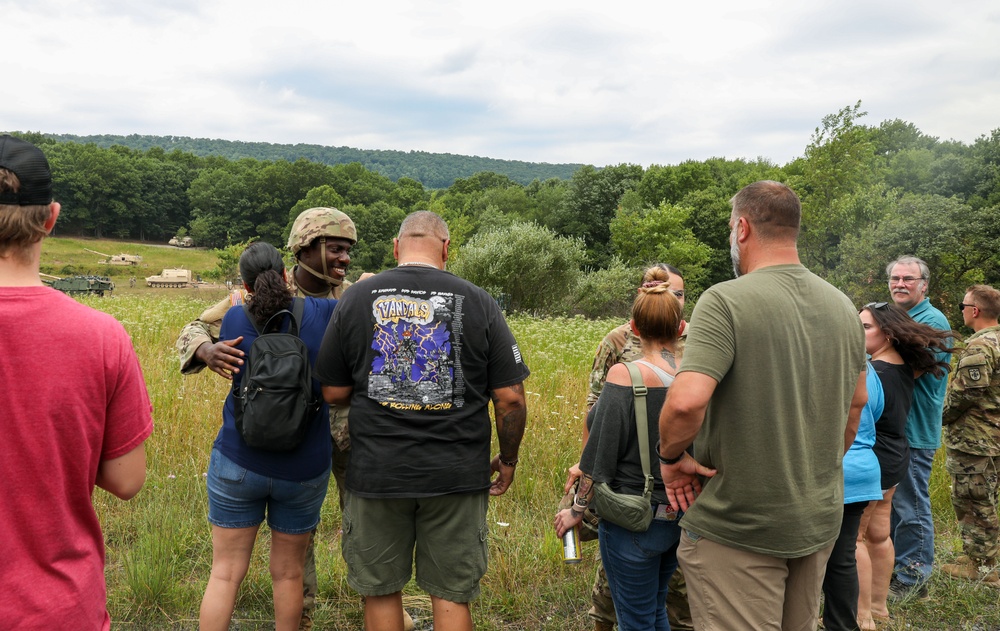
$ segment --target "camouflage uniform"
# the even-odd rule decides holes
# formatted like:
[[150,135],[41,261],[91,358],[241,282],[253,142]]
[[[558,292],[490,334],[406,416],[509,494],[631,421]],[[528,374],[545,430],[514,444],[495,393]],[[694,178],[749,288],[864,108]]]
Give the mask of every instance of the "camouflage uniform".
[[[216,304],[206,309],[198,318],[183,328],[176,342],[182,374],[195,374],[206,368],[205,364],[195,357],[196,350],[204,343],[214,344],[218,342],[223,317],[231,307],[243,304],[247,293],[239,288]],[[319,208],[307,210],[293,224],[288,246],[294,254],[320,236],[338,236],[356,242],[356,231],[353,223],[347,215],[333,209]],[[342,510],[350,443],[347,423],[350,406],[330,406],[330,424],[333,443],[332,472],[338,488],[338,499]],[[304,599],[301,629],[307,630],[312,628],[312,614],[318,589],[313,541],[311,539],[306,555],[303,580]],[[289,289],[298,297],[334,298],[339,299],[351,283],[345,280],[341,285],[332,287],[327,295],[307,294],[296,285],[294,268],[287,278]]]
[[[588,411],[595,404],[602,390],[609,371],[617,363],[641,359],[640,340],[632,331],[629,323],[625,323],[609,332],[602,340],[598,346],[589,380],[590,388],[587,397]],[[675,343],[675,356],[678,362],[683,354],[684,342],[686,334],[686,322],[681,329],[681,335]]]
[[[626,323],[610,331],[599,344],[589,379],[589,390],[587,398],[588,411],[595,404],[603,388],[609,371],[617,363],[641,359],[640,340],[632,331],[630,324]],[[666,602],[670,626],[673,631],[689,631],[693,629],[693,622],[688,604],[686,585],[679,565],[671,578]],[[609,626],[616,624],[616,614],[599,549],[596,558],[598,566],[592,591],[592,607],[587,614],[596,622]],[[679,361],[683,354],[686,326],[686,322],[681,329],[681,335],[675,344],[675,361]]]
[[976,567],[995,568],[1000,560],[1000,524],[997,513],[1000,459],[1000,325],[982,329],[966,340],[966,347],[958,354],[957,367],[948,388],[943,416],[945,444],[947,448],[946,467],[952,478],[952,501],[960,526],[964,552]]

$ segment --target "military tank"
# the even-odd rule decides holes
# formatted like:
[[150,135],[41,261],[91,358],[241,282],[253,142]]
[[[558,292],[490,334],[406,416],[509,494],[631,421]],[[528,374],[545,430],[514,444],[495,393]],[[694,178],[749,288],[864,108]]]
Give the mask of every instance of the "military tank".
[[168,269],[164,269],[159,275],[147,277],[146,281],[147,287],[158,288],[183,288],[192,286],[192,273],[190,270],[178,268],[172,268]]
[[98,276],[88,276],[80,275],[62,278],[43,274],[42,282],[57,290],[71,295],[88,294],[95,294],[103,297],[105,292],[112,293],[115,287],[110,278]]
[[130,266],[138,266],[142,261],[142,256],[123,253],[115,255],[110,255],[86,248],[83,248],[87,251],[105,257],[105,259],[99,261],[100,264]]

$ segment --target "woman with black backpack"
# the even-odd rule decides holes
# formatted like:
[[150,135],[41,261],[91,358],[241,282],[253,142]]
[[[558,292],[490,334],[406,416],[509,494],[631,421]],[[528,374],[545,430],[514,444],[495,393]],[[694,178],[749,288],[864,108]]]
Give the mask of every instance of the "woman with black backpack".
[[[294,630],[299,624],[303,602],[303,566],[312,531],[317,527],[330,476],[331,448],[328,408],[322,401],[319,383],[311,381],[311,369],[337,300],[295,299],[288,286],[280,252],[266,242],[252,243],[240,257],[239,270],[249,296],[245,305],[232,307],[223,318],[220,338],[244,353],[241,369],[233,372],[233,386],[224,403],[222,425],[212,449],[207,477],[209,504],[208,518],[212,525],[213,559],[211,574],[200,609],[201,630],[228,630],[240,584],[247,572],[259,526],[266,516],[271,532],[270,571],[272,578],[276,631]],[[311,389],[292,380],[291,398],[309,396],[311,401],[300,428],[284,429],[289,420],[282,414],[272,414],[271,443],[260,443],[248,429],[263,419],[251,418],[253,408],[265,402],[275,388],[253,381],[256,367],[275,360],[271,357],[264,360],[253,342],[278,337],[273,333],[291,333],[305,343],[303,358],[290,357],[293,362],[305,363]],[[287,368],[273,364],[280,375]],[[251,387],[242,389],[244,379]],[[297,344],[294,338],[283,342]]]

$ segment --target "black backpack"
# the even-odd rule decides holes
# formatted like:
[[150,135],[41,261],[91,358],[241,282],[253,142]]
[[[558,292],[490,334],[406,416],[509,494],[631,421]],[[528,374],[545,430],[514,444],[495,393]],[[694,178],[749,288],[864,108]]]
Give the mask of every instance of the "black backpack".
[[[284,309],[271,316],[263,327],[259,327],[244,303],[244,310],[258,333],[246,358],[240,387],[234,387],[236,427],[248,446],[269,451],[289,451],[295,449],[302,441],[309,425],[323,404],[313,395],[312,372],[306,344],[297,336],[304,309],[304,299],[294,297],[292,311]],[[273,322],[278,329],[285,314],[290,317],[289,331],[285,333],[268,331]]]

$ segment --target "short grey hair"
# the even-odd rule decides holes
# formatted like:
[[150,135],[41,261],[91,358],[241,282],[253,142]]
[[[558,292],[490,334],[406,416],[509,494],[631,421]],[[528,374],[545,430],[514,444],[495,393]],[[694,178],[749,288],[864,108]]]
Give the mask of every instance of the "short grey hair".
[[431,211],[416,211],[406,216],[401,224],[397,237],[399,239],[406,237],[434,237],[446,242],[450,237],[447,224],[440,216]]
[[920,268],[921,279],[928,283],[929,283],[929,268],[926,262],[919,258],[911,255],[904,255],[890,262],[886,267],[886,274],[888,279],[891,276],[892,270],[897,264],[915,264]]

